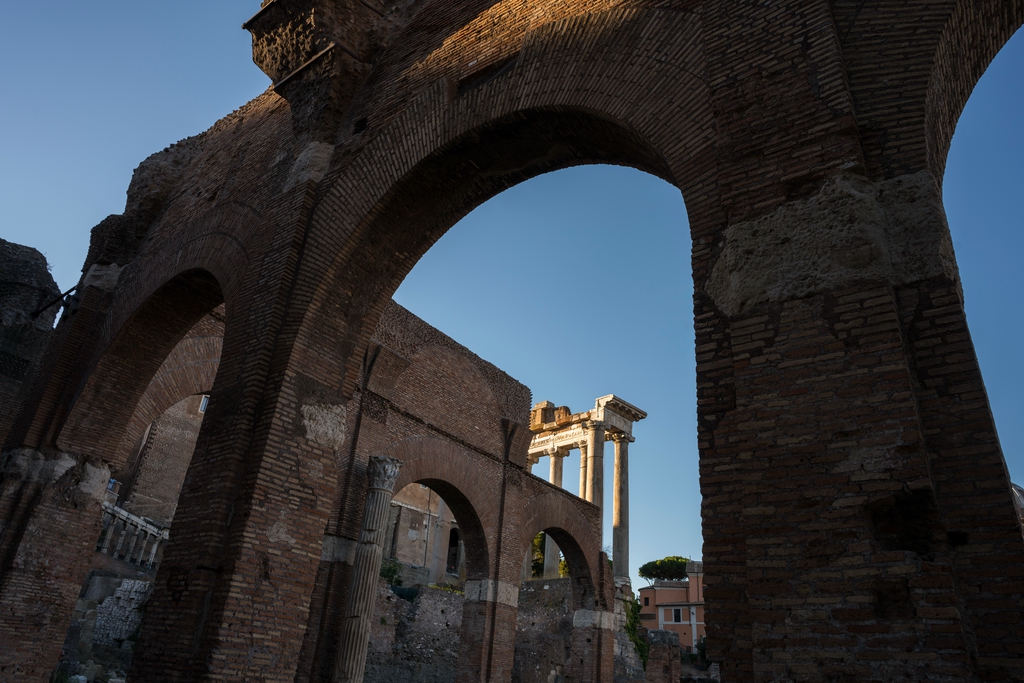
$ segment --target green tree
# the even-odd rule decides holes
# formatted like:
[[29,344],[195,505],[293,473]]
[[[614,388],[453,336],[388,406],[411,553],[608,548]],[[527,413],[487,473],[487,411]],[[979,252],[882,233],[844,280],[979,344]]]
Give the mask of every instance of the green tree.
[[686,578],[686,564],[691,561],[688,557],[674,556],[669,556],[662,559],[645,563],[639,568],[638,572],[639,576],[650,581],[658,579],[677,580],[681,580]]

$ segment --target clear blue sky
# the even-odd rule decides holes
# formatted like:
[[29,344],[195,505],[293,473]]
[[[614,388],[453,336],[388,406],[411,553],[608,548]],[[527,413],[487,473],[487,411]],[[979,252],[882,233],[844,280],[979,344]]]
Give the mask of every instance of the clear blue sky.
[[[632,453],[632,566],[670,554],[701,555],[688,238],[683,198],[665,182],[626,168],[585,167],[546,175],[518,186],[486,203],[450,231],[415,269],[396,297],[414,312],[530,386],[535,396],[582,411],[598,396],[613,392],[647,410],[651,417],[638,425]],[[132,170],[145,156],[202,129],[266,89],[269,80],[251,63],[249,36],[239,25],[259,8],[256,0],[84,3],[61,0],[50,3],[20,3],[5,8],[5,25],[11,27],[0,46],[0,61],[9,67],[0,104],[0,237],[37,247],[48,257],[62,290],[76,283],[91,228],[108,214],[121,212]],[[976,90],[958,126],[945,181],[945,199],[964,284],[968,314],[1013,479],[1024,482],[1023,362],[1017,347],[1024,334],[1024,277],[1018,263],[1024,251],[1024,189],[1024,40],[1018,35],[1002,52]],[[567,488],[576,491],[575,462],[566,468]]]

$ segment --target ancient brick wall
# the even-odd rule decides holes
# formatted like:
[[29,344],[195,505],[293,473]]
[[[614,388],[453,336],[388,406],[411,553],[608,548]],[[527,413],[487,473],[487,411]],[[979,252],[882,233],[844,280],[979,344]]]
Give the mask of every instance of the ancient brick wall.
[[115,461],[125,463],[124,467],[114,474],[119,481],[127,481],[129,470],[138,465],[136,458],[147,430],[152,423],[170,407],[190,396],[210,393],[219,365],[224,335],[223,308],[219,307],[199,321],[171,351],[149,383],[137,404],[114,456]]
[[674,683],[680,680],[682,669],[678,634],[671,631],[656,630],[648,632],[647,639],[650,647],[645,680],[649,683]]
[[[1014,680],[1024,638],[1024,544],[972,345],[941,201],[941,171],[957,116],[988,60],[1024,19],[1024,1],[950,0],[914,4],[795,0],[755,4],[660,0],[396,2],[377,12],[367,3],[277,0],[250,21],[255,58],[276,86],[206,132],[146,159],[133,176],[124,213],[96,226],[73,315],[64,316],[6,440],[0,510],[7,532],[0,539],[0,669],[39,679],[49,671],[64,630],[95,538],[102,481],[124,465],[119,449],[140,399],[172,349],[205,316],[224,303],[223,353],[150,612],[151,628],[140,644],[148,665],[179,681],[202,677],[293,681],[318,583],[345,589],[344,561],[329,579],[323,577],[324,530],[353,539],[365,484],[363,463],[345,444],[361,414],[368,448],[437,437],[443,444],[400,452],[417,476],[476,486],[496,506],[471,501],[483,528],[500,530],[473,559],[494,582],[513,582],[528,539],[507,543],[510,519],[531,535],[581,510],[537,488],[538,505],[508,493],[538,486],[523,474],[525,429],[485,370],[441,344],[420,357],[478,405],[506,421],[470,433],[443,414],[418,415],[372,384],[402,370],[368,373],[376,330],[401,279],[449,226],[489,197],[539,173],[582,163],[623,163],[656,175],[682,190],[691,230],[709,651],[726,680]],[[465,659],[481,678],[508,680],[515,607],[483,601],[463,615],[488,644]],[[577,557],[591,571],[592,643],[599,643],[610,592],[594,550]],[[53,538],[88,539],[51,562]],[[576,675],[598,678],[605,663],[597,657]],[[408,392],[422,391],[424,378],[407,375]],[[463,468],[443,464],[455,452]]]
[[53,325],[60,308],[59,302],[40,312],[42,307],[58,298],[60,293],[48,269],[45,258],[37,250],[0,239],[0,442],[5,438],[18,411],[22,386],[28,379],[41,357],[52,332]]
[[[350,572],[352,552],[361,520],[366,462],[372,454],[388,453],[404,461],[396,491],[416,482],[426,484],[445,504],[458,523],[464,546],[467,582],[497,582],[499,591],[512,592],[500,603],[483,603],[487,609],[501,610],[492,625],[467,630],[460,647],[478,650],[488,644],[492,657],[489,665],[511,673],[513,664],[519,570],[524,550],[538,531],[553,525],[568,532],[567,546],[578,549],[571,562],[581,575],[575,608],[596,609],[593,571],[600,544],[593,506],[524,472],[509,461],[504,441],[513,424],[512,445],[526,451],[530,390],[392,302],[385,310],[373,338],[375,358],[364,392],[342,407],[309,404],[303,414],[306,434],[324,442],[330,438],[355,450],[340,449],[339,471],[351,467],[352,493],[340,487],[325,542],[300,668],[300,680],[325,680],[331,673],[347,592],[337,578]],[[469,675],[470,656],[464,649],[460,675]],[[333,431],[324,428],[328,415],[337,417]]]
[[519,594],[515,649],[515,657],[512,679],[515,683],[549,683],[552,674],[564,677],[570,670],[569,662],[571,655],[571,637],[573,625],[572,590],[570,579],[525,581]]
[[459,646],[462,621],[463,598],[459,593],[424,587],[411,602],[400,598],[391,592],[390,587],[382,583],[378,589],[374,623],[364,681],[368,683],[390,683],[394,681],[407,681],[411,683],[452,683],[455,679],[457,667],[456,656]]

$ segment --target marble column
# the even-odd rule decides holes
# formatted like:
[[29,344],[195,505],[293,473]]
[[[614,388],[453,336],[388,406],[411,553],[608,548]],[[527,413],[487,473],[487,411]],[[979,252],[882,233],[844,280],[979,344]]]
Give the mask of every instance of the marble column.
[[133,554],[139,537],[143,531],[137,526],[133,526],[134,530],[131,535],[131,540],[123,558],[126,562],[131,563]]
[[613,436],[615,452],[613,492],[613,576],[618,577],[629,577],[629,501],[628,446],[634,439],[629,435],[618,433]]
[[597,421],[592,421],[587,424],[587,439],[588,443],[587,452],[588,469],[587,476],[588,481],[586,499],[603,509],[603,460],[605,429],[605,423]]
[[564,458],[565,453],[553,452],[548,455],[550,455],[549,482],[558,487],[562,487]]
[[587,446],[585,442],[578,444],[580,452],[580,476],[579,497],[585,500],[589,500],[588,495],[588,467]]
[[110,522],[105,535],[100,552],[103,554],[109,554],[111,543],[115,535],[118,519],[109,513],[104,513],[110,517]]
[[154,540],[147,563],[148,568],[152,568],[154,565],[156,556],[160,543],[162,539],[158,535]]
[[[544,554],[544,569],[543,578],[548,579],[559,578],[559,548],[552,538],[546,534]],[[550,465],[549,482],[558,487],[562,486],[564,460],[565,454],[553,451],[550,455]]]
[[384,540],[387,532],[388,515],[394,487],[400,473],[401,461],[392,457],[372,456],[368,465],[368,491],[359,543],[356,549],[346,610],[332,679],[333,683],[361,683],[363,679],[375,598],[376,587],[382,561]]

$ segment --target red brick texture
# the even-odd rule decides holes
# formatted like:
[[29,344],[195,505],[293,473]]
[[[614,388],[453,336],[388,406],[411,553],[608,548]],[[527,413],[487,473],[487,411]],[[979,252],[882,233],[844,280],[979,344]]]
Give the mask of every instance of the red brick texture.
[[[523,556],[536,534],[547,529],[561,541],[572,572],[574,608],[588,610],[611,609],[601,595],[600,557],[600,515],[596,507],[525,472],[521,466],[529,440],[528,421],[530,394],[526,387],[392,303],[385,309],[372,339],[377,354],[364,392],[349,401],[345,412],[347,440],[360,424],[354,453],[348,440],[339,454],[338,471],[349,470],[352,493],[341,487],[327,531],[330,544],[354,544],[365,498],[365,472],[370,455],[386,455],[400,459],[403,466],[394,490],[419,482],[441,495],[458,522],[466,554],[467,582],[510,587],[491,595],[475,595],[471,587],[464,611],[458,681],[510,680],[517,614],[512,596],[517,597]],[[318,573],[296,681],[329,681],[348,591],[343,578],[351,572],[351,561],[325,553]],[[508,451],[505,436],[514,428]],[[604,643],[610,657],[611,640]],[[580,680],[611,680],[589,677]]]
[[[941,208],[941,172],[956,119],[987,62],[1024,19],[1024,0],[941,0],[907,3],[853,0],[540,0],[399,2],[381,14],[349,0],[276,0],[253,21],[254,56],[278,85],[201,135],[152,157],[136,173],[125,214],[97,225],[87,266],[123,265],[114,288],[83,284],[76,313],[62,319],[7,439],[0,502],[1,680],[40,680],[52,669],[60,639],[37,637],[66,625],[88,553],[73,549],[36,579],[25,567],[59,542],[86,548],[96,539],[60,500],[61,482],[14,465],[27,449],[57,461],[114,465],[136,409],[162,362],[203,316],[225,304],[223,354],[138,653],[137,681],[157,670],[165,680],[292,680],[310,670],[307,623],[318,609],[313,590],[344,589],[344,577],[327,582],[321,560],[324,532],[354,539],[363,498],[362,453],[383,453],[407,439],[437,438],[490,465],[483,492],[522,478],[524,429],[505,441],[519,409],[476,364],[449,350],[420,348],[423,374],[403,375],[404,352],[378,358],[368,387],[360,384],[391,295],[422,254],[457,220],[497,192],[544,172],[582,163],[625,164],[657,175],[681,189],[691,229],[709,655],[728,681],[1020,680],[1024,643],[1024,539],[1014,519],[1008,481],[968,330]],[[415,408],[432,372],[458,391],[469,422],[497,414],[507,422],[469,433]],[[488,576],[515,581],[515,544],[503,521],[488,539]],[[360,414],[366,442],[350,455],[334,424],[311,440],[303,421],[339,415],[343,405],[350,435]],[[464,622],[496,644],[507,636],[502,608],[484,603]],[[511,644],[467,665],[483,680],[503,680]],[[740,267],[746,248],[791,260]],[[515,497],[505,497],[506,516],[528,520]],[[925,192],[916,198],[892,189],[914,183]],[[859,190],[834,201],[836,183]],[[32,612],[44,592],[49,608]]]

